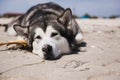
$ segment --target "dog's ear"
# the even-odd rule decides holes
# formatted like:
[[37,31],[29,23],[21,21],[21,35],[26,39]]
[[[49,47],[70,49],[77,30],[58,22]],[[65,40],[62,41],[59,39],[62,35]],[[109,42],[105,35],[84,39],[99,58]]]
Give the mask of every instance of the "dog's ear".
[[14,29],[17,33],[17,35],[23,36],[27,38],[28,36],[28,30],[27,26],[24,26],[15,24],[13,27]]
[[58,21],[66,27],[71,24],[72,20],[72,13],[70,8],[66,9],[62,15],[58,18]]

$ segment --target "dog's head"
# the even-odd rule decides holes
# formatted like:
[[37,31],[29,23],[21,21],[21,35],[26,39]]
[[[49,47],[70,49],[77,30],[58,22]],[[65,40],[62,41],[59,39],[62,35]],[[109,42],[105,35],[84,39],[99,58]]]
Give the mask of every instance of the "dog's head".
[[39,20],[38,20],[33,24],[26,27],[18,25],[19,26],[14,26],[14,28],[18,35],[24,37],[26,39],[27,39],[29,46],[31,46],[33,48],[32,52],[37,54],[42,58],[49,59],[53,59],[57,58],[63,53],[69,53],[71,51],[70,46],[73,40],[72,38],[76,37],[75,36],[74,34],[78,31],[71,30],[73,29],[73,24],[75,24],[74,20],[72,18],[72,14],[70,9],[66,9],[63,14],[56,19],[54,20],[48,20],[50,21],[42,20],[43,21]]

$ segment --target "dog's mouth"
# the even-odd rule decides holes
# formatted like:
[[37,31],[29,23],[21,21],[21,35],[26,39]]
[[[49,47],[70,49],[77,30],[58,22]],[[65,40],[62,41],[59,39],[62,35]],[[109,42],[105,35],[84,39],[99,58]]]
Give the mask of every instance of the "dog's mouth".
[[44,52],[43,55],[44,53],[44,59],[49,60],[55,60],[56,59],[53,54],[54,53],[49,52],[49,53]]

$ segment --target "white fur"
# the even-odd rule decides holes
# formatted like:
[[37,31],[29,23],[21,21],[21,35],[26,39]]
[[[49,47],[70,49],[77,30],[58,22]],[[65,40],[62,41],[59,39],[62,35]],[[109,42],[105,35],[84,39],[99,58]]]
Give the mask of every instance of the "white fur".
[[66,39],[60,35],[58,34],[57,36],[53,37],[51,37],[51,34],[54,32],[58,32],[51,27],[53,26],[48,26],[46,30],[46,32],[44,32],[41,28],[37,28],[35,31],[35,37],[39,35],[39,37],[40,35],[42,39],[35,39],[33,42],[33,51],[32,52],[38,55],[42,58],[44,58],[44,52],[42,51],[42,47],[46,44],[50,45],[51,47],[52,45],[53,53],[53,54],[55,58],[59,56],[60,54],[65,53],[69,53],[70,52],[69,45]]
[[82,42],[83,42],[83,34],[82,33],[78,33],[75,38],[75,39],[77,43],[78,44]]
[[15,36],[17,34],[13,27],[14,26],[12,26],[8,28],[7,33],[7,34],[11,36]]
[[13,36],[17,35],[16,31],[14,30],[13,25],[17,24],[17,21],[20,16],[16,17],[12,20],[13,21],[9,23],[8,26],[9,26],[7,32],[8,35]]
[[25,40],[27,39],[23,36],[17,36],[17,40]]
[[35,37],[39,35],[42,37],[46,36],[45,35],[44,31],[40,28],[37,28],[35,31],[35,36],[33,37]]

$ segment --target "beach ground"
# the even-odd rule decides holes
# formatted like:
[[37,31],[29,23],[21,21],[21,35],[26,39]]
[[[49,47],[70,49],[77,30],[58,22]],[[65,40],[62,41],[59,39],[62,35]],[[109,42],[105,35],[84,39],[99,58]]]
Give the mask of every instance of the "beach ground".
[[[41,59],[37,56],[25,50],[6,50],[6,46],[4,46],[0,47],[0,80],[120,80],[120,19],[77,19],[77,21],[83,31],[84,35],[84,40],[87,44],[86,49],[85,47],[85,52],[78,52],[78,54],[66,55],[61,57],[60,59],[51,61],[45,60],[45,61]],[[8,36],[6,32],[4,32],[4,27],[0,27],[0,42],[4,42],[12,40],[16,40],[14,36]],[[7,19],[1,18],[0,21],[0,23],[6,23],[10,21],[12,19]]]

